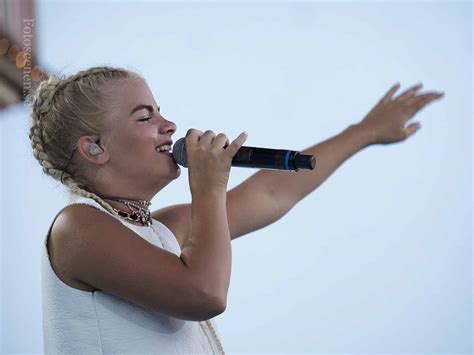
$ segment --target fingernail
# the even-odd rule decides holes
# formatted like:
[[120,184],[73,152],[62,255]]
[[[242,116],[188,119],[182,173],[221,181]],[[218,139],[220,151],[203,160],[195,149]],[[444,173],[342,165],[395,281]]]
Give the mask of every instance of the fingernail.
[[248,136],[248,132],[246,131],[242,132],[247,136]]

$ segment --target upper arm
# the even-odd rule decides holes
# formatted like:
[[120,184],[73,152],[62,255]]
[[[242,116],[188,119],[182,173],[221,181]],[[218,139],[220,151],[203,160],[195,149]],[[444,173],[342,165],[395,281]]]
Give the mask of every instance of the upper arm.
[[72,277],[108,293],[149,309],[182,319],[193,320],[204,320],[222,312],[222,303],[205,292],[183,261],[174,254],[150,243],[136,234],[117,220],[92,206],[77,204],[63,210],[56,220],[51,236],[59,256],[59,261]]
[[179,204],[170,206],[151,212],[151,217],[156,220],[162,223],[169,229],[170,229],[175,236],[180,246],[181,250],[183,249],[185,245],[189,235],[191,223],[191,203],[185,204]]
[[[226,205],[229,228],[231,239],[235,239],[239,237],[269,225],[283,216],[284,210],[263,186],[258,186],[255,179],[248,179],[243,182],[231,190],[227,192],[226,199]],[[182,249],[183,248],[189,236],[191,225],[191,203],[170,206],[155,211],[151,213],[152,217],[166,225],[175,235]]]
[[260,175],[254,175],[235,187],[227,193],[227,212],[231,239],[235,239],[244,235],[255,231],[273,223],[284,215],[284,211],[270,192],[266,188],[264,179],[260,179]]

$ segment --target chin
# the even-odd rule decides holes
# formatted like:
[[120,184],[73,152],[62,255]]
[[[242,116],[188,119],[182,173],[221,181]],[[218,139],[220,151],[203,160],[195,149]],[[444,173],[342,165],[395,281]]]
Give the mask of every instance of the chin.
[[179,166],[176,168],[176,178],[180,176],[181,174],[181,170]]
[[172,173],[171,173],[168,175],[174,179],[178,178],[181,174],[181,169],[177,164],[176,166],[172,168]]

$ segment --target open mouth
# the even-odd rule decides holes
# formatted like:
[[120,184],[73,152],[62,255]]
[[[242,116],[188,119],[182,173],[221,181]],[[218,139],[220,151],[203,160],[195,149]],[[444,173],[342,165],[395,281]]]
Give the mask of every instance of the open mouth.
[[172,157],[173,155],[171,151],[169,150],[160,151],[159,149],[155,149],[156,152],[162,154],[167,155]]
[[[164,153],[171,152],[172,148],[172,146],[168,144],[163,144],[165,145],[155,147],[155,150],[158,152]],[[162,148],[164,149],[159,149]]]

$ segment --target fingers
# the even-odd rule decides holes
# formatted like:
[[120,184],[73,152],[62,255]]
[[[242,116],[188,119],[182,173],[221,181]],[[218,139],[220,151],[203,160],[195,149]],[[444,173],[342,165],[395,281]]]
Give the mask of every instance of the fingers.
[[413,122],[405,128],[404,129],[405,137],[409,137],[421,128],[421,124],[418,122]]
[[200,142],[206,145],[211,145],[215,138],[215,133],[211,130],[206,130],[202,135],[200,138]]
[[[203,133],[202,131],[195,129],[189,129],[186,134],[185,139],[185,144],[190,144],[201,142],[207,145],[212,145],[212,146],[220,149],[229,147],[229,139],[224,133],[220,133],[216,136],[212,130],[207,130]],[[242,132],[233,142],[234,146],[230,148],[230,150],[225,149],[230,152],[234,155],[246,139],[247,137],[246,132]],[[234,147],[237,146],[237,149]]]
[[248,133],[246,132],[242,132],[236,139],[232,141],[232,142],[226,149],[226,150],[232,158],[235,155],[240,148],[246,140],[248,136]]
[[397,83],[396,84],[392,86],[389,90],[380,101],[381,102],[388,102],[392,100],[392,95],[397,91],[401,84]]
[[444,93],[434,92],[431,92],[427,93],[412,97],[411,99],[406,102],[408,103],[420,103],[423,105],[435,100],[444,97]]
[[398,102],[407,98],[413,95],[416,91],[420,89],[423,85],[422,83],[419,83],[413,86],[409,89],[405,91],[393,100],[394,102]]
[[435,100],[440,99],[444,97],[444,93],[436,92],[431,92],[412,97],[407,100],[406,103],[407,110],[411,112],[415,112],[419,110],[425,106],[429,103]]
[[215,138],[213,144],[213,146],[215,146],[218,148],[224,148],[229,144],[229,140],[225,134],[223,133],[219,133]]
[[189,144],[198,142],[199,141],[202,134],[202,131],[196,129],[192,129],[192,128],[188,130],[185,136],[185,144]]

